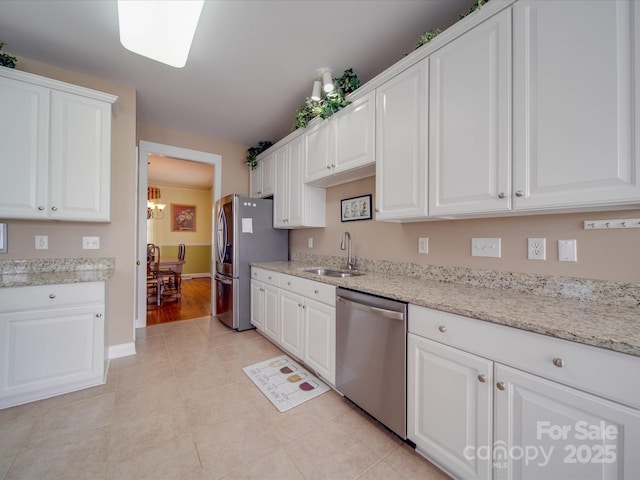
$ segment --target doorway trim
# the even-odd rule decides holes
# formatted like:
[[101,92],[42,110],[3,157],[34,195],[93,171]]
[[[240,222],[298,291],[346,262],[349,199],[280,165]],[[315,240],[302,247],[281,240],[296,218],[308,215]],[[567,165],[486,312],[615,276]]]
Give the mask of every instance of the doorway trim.
[[[138,150],[138,204],[137,227],[137,267],[136,271],[137,279],[136,311],[134,328],[141,328],[146,327],[146,254],[147,235],[146,224],[148,175],[147,162],[149,154],[158,154],[183,160],[193,161],[212,165],[214,169],[213,192],[213,203],[220,199],[222,187],[222,155],[174,146],[140,140]],[[212,293],[211,297],[212,307],[211,313],[215,313],[215,282],[212,282]],[[212,226],[214,219],[214,211],[212,207]],[[212,228],[212,246],[214,241],[214,233]],[[212,258],[211,270],[213,275],[213,256]]]

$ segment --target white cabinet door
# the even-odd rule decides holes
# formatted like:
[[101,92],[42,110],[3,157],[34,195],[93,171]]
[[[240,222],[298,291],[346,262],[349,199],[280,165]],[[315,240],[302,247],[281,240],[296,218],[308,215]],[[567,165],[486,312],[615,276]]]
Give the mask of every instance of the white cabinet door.
[[275,162],[273,152],[259,159],[256,168],[250,171],[250,197],[263,198],[274,194],[275,172]]
[[300,295],[281,289],[280,302],[280,314],[281,320],[280,339],[280,343],[283,348],[293,355],[301,359],[303,358],[303,353],[304,339],[303,335],[304,315],[304,298]]
[[302,135],[289,142],[288,175],[287,193],[288,197],[288,212],[287,217],[289,226],[304,226],[305,222],[305,214],[307,209],[304,192],[306,188],[313,188],[311,187],[306,187],[303,181],[303,175],[305,155],[305,140]]
[[496,437],[494,457],[496,479],[515,479],[536,478],[625,479],[640,478],[640,412],[583,392],[497,363],[495,370]]
[[492,475],[492,461],[481,453],[492,448],[493,396],[492,380],[493,362],[478,356],[431,341],[413,334],[408,334],[407,389],[407,437],[415,443],[418,451],[443,466],[458,477],[468,479],[490,479]]
[[264,331],[264,283],[255,280],[251,280],[251,296],[250,294],[251,302],[251,324],[261,331]]
[[49,89],[43,87],[9,78],[0,77],[0,152],[0,218],[47,218],[47,195],[49,148],[49,118],[50,112]]
[[428,165],[428,59],[425,59],[394,77],[376,90],[376,220],[385,220],[394,221],[426,219],[428,214]]
[[327,381],[332,384],[335,384],[336,317],[336,308],[310,299],[305,299],[304,343],[304,360],[308,365],[314,369]]
[[263,313],[264,324],[263,322],[264,333],[275,341],[279,341],[280,331],[280,308],[279,289],[271,285],[265,284],[263,287]]
[[511,11],[506,9],[430,55],[429,137],[429,216],[506,211],[511,207],[511,28]]
[[332,170],[332,175],[375,163],[375,92],[372,92],[355,101],[342,110],[333,115],[334,154],[335,164]]
[[290,201],[290,178],[289,145],[285,145],[277,150],[273,155],[274,185],[274,197],[273,201],[274,215],[274,228],[288,228]]
[[53,90],[51,94],[51,165],[49,174],[50,178],[50,217],[54,219],[92,221],[108,221],[110,217],[111,124],[111,107],[107,103],[80,96]]
[[313,181],[330,175],[331,169],[334,162],[331,148],[332,136],[331,119],[321,121],[316,125],[310,128],[304,135],[305,141],[306,151],[304,183],[308,183]]
[[575,1],[557,1],[550,2],[519,1],[514,6],[514,208],[523,210],[598,205],[612,205],[640,200],[640,157],[637,151],[640,127],[637,120],[640,77],[636,72],[640,38],[636,31],[640,24],[640,9],[637,2],[608,0],[580,2],[577,14]]

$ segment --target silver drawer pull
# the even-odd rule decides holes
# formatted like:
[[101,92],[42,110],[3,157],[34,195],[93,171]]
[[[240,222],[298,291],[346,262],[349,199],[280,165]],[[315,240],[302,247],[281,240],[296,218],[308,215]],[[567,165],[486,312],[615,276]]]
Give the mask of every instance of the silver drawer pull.
[[102,316],[102,314],[101,313],[97,313],[96,316],[97,318],[101,318]]
[[561,358],[553,358],[552,362],[554,366],[560,368],[564,367],[565,363],[563,359]]
[[481,383],[485,383],[486,381],[486,375],[482,374],[481,374],[477,376],[478,381]]
[[314,289],[314,293],[316,294],[319,294],[320,292],[320,291],[316,289],[315,291]]
[[438,327],[438,330],[442,333],[443,333],[447,331],[447,327],[443,325],[442,325]]
[[496,385],[496,386],[499,390],[503,391],[507,388],[506,387],[504,382],[498,382]]
[[50,293],[49,298],[52,299],[56,298],[56,295],[55,294],[51,294]]

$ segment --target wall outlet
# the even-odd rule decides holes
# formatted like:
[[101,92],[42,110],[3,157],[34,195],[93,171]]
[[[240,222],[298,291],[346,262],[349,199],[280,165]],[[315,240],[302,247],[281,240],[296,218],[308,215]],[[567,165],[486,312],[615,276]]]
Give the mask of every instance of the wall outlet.
[[35,249],[38,250],[44,250],[48,249],[48,235],[36,235],[35,238]]
[[501,258],[501,238],[472,238],[472,247],[471,252],[472,256],[494,257]]
[[577,262],[577,242],[574,238],[574,240],[558,240],[558,256],[559,261],[572,262]]
[[100,247],[100,237],[96,236],[83,236],[82,239],[82,248],[85,249],[99,249]]
[[546,238],[528,238],[528,260],[546,260]]
[[419,237],[418,240],[418,253],[427,254],[428,252],[428,238],[426,237]]

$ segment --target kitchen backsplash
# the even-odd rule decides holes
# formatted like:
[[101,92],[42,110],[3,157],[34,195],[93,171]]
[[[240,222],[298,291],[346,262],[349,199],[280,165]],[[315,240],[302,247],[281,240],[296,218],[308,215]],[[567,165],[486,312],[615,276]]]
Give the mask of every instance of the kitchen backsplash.
[[[447,282],[487,288],[509,290],[543,296],[595,302],[610,305],[634,307],[640,307],[640,284],[557,276],[473,269],[461,267],[435,266],[404,262],[359,258],[357,268],[364,272],[393,275],[402,275],[427,281]],[[315,265],[336,268],[345,268],[345,256],[316,255],[293,252],[290,260]]]

